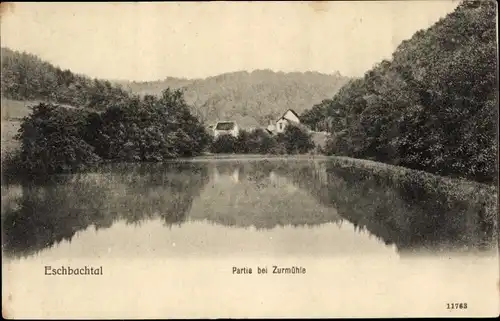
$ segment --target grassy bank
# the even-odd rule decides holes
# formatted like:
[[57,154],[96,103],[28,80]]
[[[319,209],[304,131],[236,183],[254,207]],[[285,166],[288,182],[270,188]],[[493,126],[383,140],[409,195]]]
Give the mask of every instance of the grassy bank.
[[20,121],[23,117],[27,116],[32,112],[30,107],[39,103],[38,101],[21,101],[2,98],[1,101],[1,117],[2,121]]
[[18,141],[14,138],[17,132],[20,127],[20,121],[1,121],[1,144],[2,160],[6,153],[12,153],[18,149],[20,145]]
[[20,128],[21,120],[24,117],[29,115],[31,111],[29,107],[35,102],[23,101],[19,101],[1,98],[1,159],[2,163],[8,158],[13,156],[20,147],[20,143],[14,138]]
[[[19,149],[20,145],[19,141],[15,140],[15,136],[18,132],[23,118],[30,115],[32,111],[31,107],[40,103],[42,101],[23,101],[1,98],[1,144],[2,160]],[[63,106],[69,108],[74,108],[70,106]]]

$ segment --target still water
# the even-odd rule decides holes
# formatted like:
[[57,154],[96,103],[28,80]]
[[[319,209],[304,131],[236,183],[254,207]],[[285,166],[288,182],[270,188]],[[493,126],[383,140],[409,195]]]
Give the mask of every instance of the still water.
[[[447,282],[440,293],[474,293],[470,282],[464,282],[465,273],[470,274],[478,291],[496,291],[490,284],[499,261],[494,251],[496,222],[488,218],[487,202],[481,197],[447,196],[435,189],[429,192],[407,184],[395,184],[386,179],[358,173],[325,159],[232,159],[173,162],[164,164],[124,164],[105,167],[95,172],[64,176],[44,185],[2,185],[2,219],[3,275],[9,279],[10,288],[2,288],[14,315],[29,317],[35,316],[54,317],[74,316],[93,317],[196,317],[285,315],[346,316],[353,316],[360,306],[366,306],[358,316],[390,315],[398,312],[384,308],[399,299],[394,289],[413,291],[407,296],[418,303],[423,297],[417,286],[426,282]],[[44,268],[48,266],[103,266],[104,276],[80,276],[79,280],[44,276]],[[304,268],[307,272],[302,276],[288,275],[272,278],[273,266]],[[439,310],[452,298],[440,297],[430,307],[428,302],[413,307],[423,314]],[[467,299],[476,301],[476,313],[494,311],[499,306],[473,295]],[[373,295],[388,296],[381,305],[373,305]],[[235,267],[239,271],[252,269],[252,276],[235,276]],[[257,277],[257,266],[267,267],[269,274]],[[215,304],[214,296],[223,296],[228,305]],[[350,296],[355,297],[358,304],[343,301]],[[159,299],[160,293],[170,298],[168,302]],[[260,299],[247,293],[260,292]],[[283,294],[284,289],[292,290],[293,295]],[[409,308],[400,307],[400,313],[405,313]],[[361,283],[365,299],[359,294]],[[225,297],[237,295],[233,302]],[[300,297],[308,292],[308,301]],[[336,297],[336,305],[327,300]],[[427,258],[414,261],[415,256]]]

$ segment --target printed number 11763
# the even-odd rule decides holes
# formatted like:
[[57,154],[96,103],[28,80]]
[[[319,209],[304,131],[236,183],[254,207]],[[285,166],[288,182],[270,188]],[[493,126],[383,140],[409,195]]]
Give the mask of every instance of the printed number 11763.
[[447,303],[446,306],[448,310],[462,310],[467,309],[467,303]]

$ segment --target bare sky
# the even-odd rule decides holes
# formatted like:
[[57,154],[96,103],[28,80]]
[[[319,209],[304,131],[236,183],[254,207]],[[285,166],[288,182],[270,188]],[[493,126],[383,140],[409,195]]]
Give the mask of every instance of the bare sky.
[[277,71],[317,71],[325,73],[339,72],[348,76],[359,76],[382,59],[389,58],[398,44],[418,30],[426,28],[454,9],[459,3],[449,0],[414,1],[287,2],[267,3],[263,2],[117,3],[19,3],[2,8],[1,29],[1,45],[12,49],[29,51],[63,68],[94,77],[113,79],[144,80],[162,79],[168,76],[192,78],[204,77],[239,70],[269,69]]

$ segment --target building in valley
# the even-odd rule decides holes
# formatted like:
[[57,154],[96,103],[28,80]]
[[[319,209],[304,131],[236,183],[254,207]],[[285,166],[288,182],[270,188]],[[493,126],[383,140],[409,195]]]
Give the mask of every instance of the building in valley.
[[234,137],[238,137],[239,133],[239,128],[236,122],[232,121],[219,121],[213,128],[214,136],[215,138],[221,135],[225,134],[230,135]]
[[267,127],[268,131],[275,133],[282,133],[289,124],[296,124],[296,125],[300,124],[300,121],[299,116],[294,110],[290,109],[289,109],[273,124],[271,124]]

